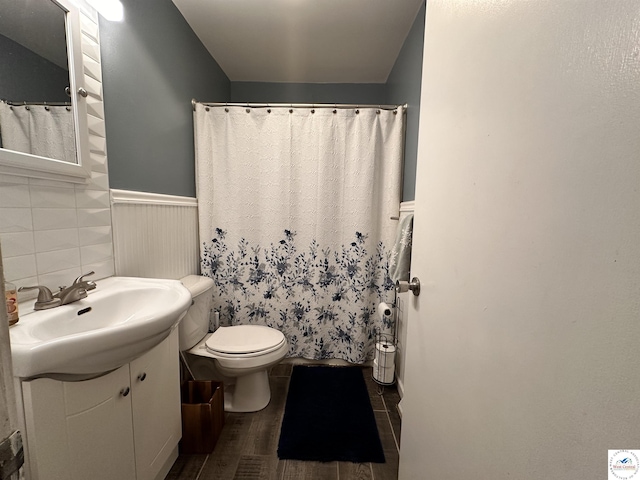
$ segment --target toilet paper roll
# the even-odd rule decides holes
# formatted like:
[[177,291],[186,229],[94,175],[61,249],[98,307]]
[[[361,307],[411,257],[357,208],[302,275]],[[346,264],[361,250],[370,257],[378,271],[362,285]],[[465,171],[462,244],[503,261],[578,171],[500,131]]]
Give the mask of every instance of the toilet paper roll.
[[374,369],[382,371],[383,370],[386,372],[392,371],[392,373],[395,369],[395,364],[389,365],[390,366],[386,366],[380,365],[374,358],[373,367]]
[[395,360],[396,346],[387,342],[383,341],[376,343],[376,347],[374,361],[379,365],[386,368],[394,365]]
[[392,343],[387,341],[379,341],[381,342],[377,342],[375,346],[377,355],[380,351],[380,354],[395,354],[396,350],[396,346]]
[[383,302],[378,305],[378,314],[381,320],[384,320],[385,315],[386,316],[390,316],[391,314],[391,308],[387,303]]
[[381,383],[393,383],[394,379],[395,369],[395,365],[388,366],[382,367],[374,358],[373,367],[373,375],[374,379]]

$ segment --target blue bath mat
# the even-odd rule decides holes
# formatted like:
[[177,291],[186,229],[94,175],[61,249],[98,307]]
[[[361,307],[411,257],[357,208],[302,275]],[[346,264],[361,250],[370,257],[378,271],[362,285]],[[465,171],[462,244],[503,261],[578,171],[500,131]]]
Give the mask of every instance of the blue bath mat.
[[367,389],[360,367],[294,366],[291,377],[279,442],[278,455],[279,459],[291,459],[330,462],[335,461],[368,462],[384,463],[385,459]]

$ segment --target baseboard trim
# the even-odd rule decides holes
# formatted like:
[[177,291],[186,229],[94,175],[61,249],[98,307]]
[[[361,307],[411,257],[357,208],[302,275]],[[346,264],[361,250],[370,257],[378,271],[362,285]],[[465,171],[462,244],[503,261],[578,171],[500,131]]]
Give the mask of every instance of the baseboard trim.
[[404,397],[404,388],[403,383],[400,379],[396,377],[397,388],[399,395],[401,399]]

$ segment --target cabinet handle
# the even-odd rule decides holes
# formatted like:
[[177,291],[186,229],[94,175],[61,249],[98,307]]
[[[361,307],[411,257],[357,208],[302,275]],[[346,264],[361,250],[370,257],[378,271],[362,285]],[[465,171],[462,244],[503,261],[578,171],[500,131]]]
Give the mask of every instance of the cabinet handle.
[[130,392],[130,388],[128,387],[126,387],[120,391],[121,396],[126,397]]
[[142,382],[143,381],[145,380],[147,375],[146,376],[146,372],[144,372],[138,376],[138,380]]

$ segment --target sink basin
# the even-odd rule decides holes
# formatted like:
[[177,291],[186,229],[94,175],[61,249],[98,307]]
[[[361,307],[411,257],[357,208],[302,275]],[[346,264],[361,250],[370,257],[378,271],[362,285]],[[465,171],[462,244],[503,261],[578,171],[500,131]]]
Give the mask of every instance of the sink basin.
[[10,337],[14,375],[23,378],[45,375],[92,375],[110,371],[124,365],[152,348],[166,338],[191,305],[191,294],[180,281],[171,280],[125,277],[112,277],[96,282],[97,288],[89,292],[88,297],[73,303],[47,310],[37,311],[21,316],[20,321],[10,328]]

